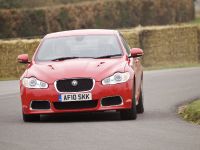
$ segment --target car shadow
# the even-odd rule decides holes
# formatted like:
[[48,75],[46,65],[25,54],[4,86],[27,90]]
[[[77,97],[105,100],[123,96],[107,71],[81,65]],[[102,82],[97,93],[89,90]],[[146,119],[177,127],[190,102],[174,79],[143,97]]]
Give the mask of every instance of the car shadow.
[[66,122],[70,123],[75,122],[92,122],[113,121],[121,121],[119,112],[111,111],[107,111],[109,112],[96,112],[72,113],[59,114],[47,115],[41,115],[40,122],[45,123],[55,123]]

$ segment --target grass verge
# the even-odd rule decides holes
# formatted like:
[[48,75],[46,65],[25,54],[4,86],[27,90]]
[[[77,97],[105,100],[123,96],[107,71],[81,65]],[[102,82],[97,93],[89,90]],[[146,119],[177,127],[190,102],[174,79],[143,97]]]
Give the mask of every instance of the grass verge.
[[145,71],[156,70],[170,69],[183,68],[199,67],[200,67],[200,63],[184,63],[186,64],[182,64],[168,65],[154,66],[148,67],[144,67],[144,69]]
[[186,105],[179,107],[178,114],[180,114],[181,117],[185,120],[193,123],[196,124],[200,125],[200,99],[198,100],[197,100],[187,105]]
[[189,23],[193,24],[200,24],[200,16],[199,16],[194,19],[194,20]]
[[4,81],[15,80],[19,80],[19,78],[14,77],[11,77],[7,78],[0,78],[0,81]]

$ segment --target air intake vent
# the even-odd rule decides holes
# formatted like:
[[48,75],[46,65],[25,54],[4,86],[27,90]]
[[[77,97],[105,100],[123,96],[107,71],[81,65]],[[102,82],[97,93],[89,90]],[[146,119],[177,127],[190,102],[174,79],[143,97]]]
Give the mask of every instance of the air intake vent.
[[32,101],[31,104],[31,108],[34,109],[39,110],[42,109],[40,110],[50,109],[50,105],[49,101]]
[[122,104],[122,100],[120,96],[117,96],[113,97],[107,97],[102,99],[101,102],[102,106],[110,106],[121,105]]

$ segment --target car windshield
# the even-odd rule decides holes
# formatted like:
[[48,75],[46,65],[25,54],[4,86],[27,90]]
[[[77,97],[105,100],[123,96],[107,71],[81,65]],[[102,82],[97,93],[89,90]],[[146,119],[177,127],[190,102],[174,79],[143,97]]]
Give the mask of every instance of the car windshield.
[[121,56],[122,55],[122,51],[119,44],[117,37],[114,35],[82,35],[80,36],[68,36],[64,37],[54,38],[45,39],[41,45],[38,52],[36,56],[36,60],[41,61],[50,61],[70,59],[81,58],[108,58],[112,57]]

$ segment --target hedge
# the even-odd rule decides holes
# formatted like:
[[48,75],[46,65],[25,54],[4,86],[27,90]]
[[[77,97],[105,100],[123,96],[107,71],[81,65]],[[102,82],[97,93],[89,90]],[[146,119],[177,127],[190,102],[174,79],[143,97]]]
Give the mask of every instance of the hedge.
[[[144,50],[145,54],[142,60],[144,67],[150,67],[186,64],[190,63],[190,64],[194,63],[195,64],[200,63],[200,28],[197,26],[180,25],[182,26],[174,26],[154,27],[136,28],[121,30],[122,34],[124,35],[131,47],[139,47]],[[25,69],[25,65],[17,63],[17,55],[24,53],[28,53],[31,58],[40,41],[40,39],[25,40],[17,39],[19,40],[4,41],[0,41],[0,78],[8,78],[19,77]]]
[[152,66],[170,64],[185,64],[189,63],[189,64],[198,62],[199,58],[198,57],[199,54],[198,49],[198,28],[195,26],[169,26],[167,27],[156,27],[158,28],[150,27],[144,28],[140,33],[140,47],[145,50],[145,54],[143,62],[144,66],[149,67],[147,66]]
[[96,1],[91,1],[52,7],[39,8],[31,9],[20,9],[0,10],[0,38],[21,37],[37,36],[52,32],[64,30],[74,29],[95,28],[119,28],[134,27],[140,25],[144,26],[149,25],[158,25],[171,24],[179,22],[186,22],[192,20],[194,17],[194,4],[193,0],[98,0]]
[[29,54],[29,57],[33,57],[32,56],[35,50],[38,45],[40,40],[35,39],[33,40],[22,40],[18,39],[20,40],[4,41],[0,41],[0,78],[7,78],[11,77],[11,78],[15,77],[19,77],[25,69],[26,66],[21,64],[18,64],[17,61],[17,56],[20,54],[26,53]]

